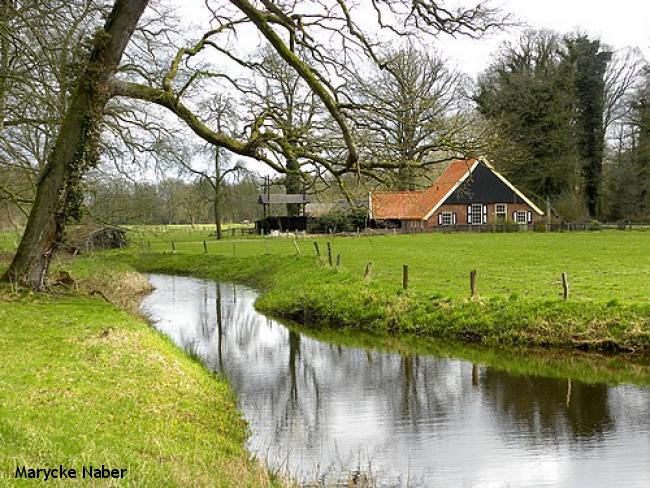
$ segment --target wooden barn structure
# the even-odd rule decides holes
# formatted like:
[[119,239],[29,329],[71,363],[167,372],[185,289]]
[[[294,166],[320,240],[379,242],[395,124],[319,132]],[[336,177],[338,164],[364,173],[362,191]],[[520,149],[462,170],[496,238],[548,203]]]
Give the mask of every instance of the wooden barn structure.
[[[263,209],[263,218],[255,222],[256,233],[265,235],[275,231],[306,231],[309,225],[310,219],[306,214],[306,205],[312,201],[310,196],[305,193],[270,193],[271,183],[269,177],[265,177],[264,190],[258,197],[258,203],[262,205]],[[298,215],[271,215],[272,205],[281,205],[286,212],[290,205],[299,210]]]
[[464,230],[478,230],[503,226],[511,226],[515,228],[531,228],[545,213],[540,209],[491,165],[487,160],[481,158],[452,161],[438,179],[428,188],[421,191],[371,192],[369,196],[369,216],[376,223],[392,223],[400,226],[404,231],[411,232],[451,229]]

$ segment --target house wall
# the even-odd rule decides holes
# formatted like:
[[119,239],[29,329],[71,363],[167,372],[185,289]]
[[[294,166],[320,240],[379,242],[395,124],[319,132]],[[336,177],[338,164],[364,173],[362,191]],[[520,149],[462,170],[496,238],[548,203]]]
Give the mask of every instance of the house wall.
[[[456,213],[456,225],[464,226],[468,225],[467,208],[468,204],[462,204],[443,204],[424,224],[425,230],[430,230],[439,227],[439,215],[445,212]],[[506,203],[506,216],[507,222],[512,223],[512,214],[516,211],[524,211],[532,213],[532,221],[529,226],[539,221],[543,220],[543,216],[538,215],[530,206],[524,203]],[[490,224],[496,223],[496,203],[487,203],[487,223]]]

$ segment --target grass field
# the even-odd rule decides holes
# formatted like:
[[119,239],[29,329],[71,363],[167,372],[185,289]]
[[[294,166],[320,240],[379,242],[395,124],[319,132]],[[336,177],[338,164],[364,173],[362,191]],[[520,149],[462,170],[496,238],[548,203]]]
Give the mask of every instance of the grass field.
[[[485,233],[423,234],[366,237],[298,238],[297,242],[303,255],[315,256],[314,241],[318,243],[324,260],[326,253],[326,242],[332,242],[334,259],[340,253],[342,269],[356,276],[362,276],[367,261],[373,262],[373,281],[375,285],[392,289],[400,289],[402,282],[402,264],[408,264],[410,285],[415,290],[459,298],[467,297],[469,293],[469,270],[477,269],[479,295],[488,297],[497,296],[529,298],[555,298],[561,295],[561,272],[568,273],[572,300],[617,301],[629,303],[650,303],[650,231],[613,231],[562,233],[527,233],[489,234]],[[144,237],[144,251],[172,253],[172,239],[176,254],[204,254],[203,240],[210,255],[262,258],[267,255],[294,256],[297,252],[292,238],[231,238],[221,242],[215,240],[206,233],[195,231],[191,235],[186,228]],[[139,251],[143,242],[133,236],[133,250]]]
[[[49,294],[33,294],[0,284],[0,486],[25,485],[14,480],[17,467],[36,468],[64,467],[76,469],[80,478],[83,467],[93,466],[127,470],[124,479],[100,480],[87,478],[77,480],[81,486],[220,486],[281,486],[263,467],[252,461],[244,446],[248,432],[226,379],[209,372],[139,318],[109,303],[107,299],[125,308],[135,305],[146,284],[127,264],[95,258],[87,258],[74,261],[74,274],[80,290],[66,290],[56,287]],[[47,484],[66,487],[70,482],[48,479]],[[94,290],[102,292],[106,299],[89,297]]]
[[[137,237],[128,250],[97,254],[96,259],[113,261],[116,266],[128,264],[139,270],[191,275],[250,283],[266,290],[257,303],[260,310],[285,318],[339,328],[351,328],[379,333],[406,333],[474,342],[489,346],[534,346],[642,352],[650,352],[650,256],[650,233],[626,231],[550,234],[536,233],[488,234],[430,234],[360,237],[281,237],[231,239],[218,242],[205,235],[176,230],[151,236],[144,242]],[[469,272],[472,268],[478,271],[478,300],[469,300]],[[561,272],[568,273],[571,292],[568,302],[561,300]],[[330,267],[325,256],[327,241],[332,245],[334,262],[340,254],[341,266]],[[402,267],[405,263],[409,266],[410,283],[407,291],[402,290]],[[370,279],[362,279],[366,262],[374,263]],[[314,242],[319,245],[321,256],[316,258]],[[170,234],[175,236],[173,253]]]

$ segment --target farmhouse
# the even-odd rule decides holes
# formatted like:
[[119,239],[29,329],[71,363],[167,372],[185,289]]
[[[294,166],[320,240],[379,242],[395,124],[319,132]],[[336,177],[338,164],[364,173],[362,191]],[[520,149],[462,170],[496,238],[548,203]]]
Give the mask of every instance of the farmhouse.
[[447,227],[471,230],[496,224],[518,224],[522,227],[530,228],[545,214],[485,159],[453,160],[431,187],[421,191],[373,192],[369,194],[370,218],[376,221],[386,221],[398,223],[405,231],[418,231],[435,230]]

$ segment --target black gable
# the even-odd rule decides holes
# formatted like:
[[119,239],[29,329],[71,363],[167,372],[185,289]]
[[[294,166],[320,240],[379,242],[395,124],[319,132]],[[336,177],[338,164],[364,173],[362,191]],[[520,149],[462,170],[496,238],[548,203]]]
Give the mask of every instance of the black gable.
[[492,203],[525,203],[519,196],[498,177],[483,163],[479,163],[475,169],[461,185],[450,196],[444,203],[451,204]]

